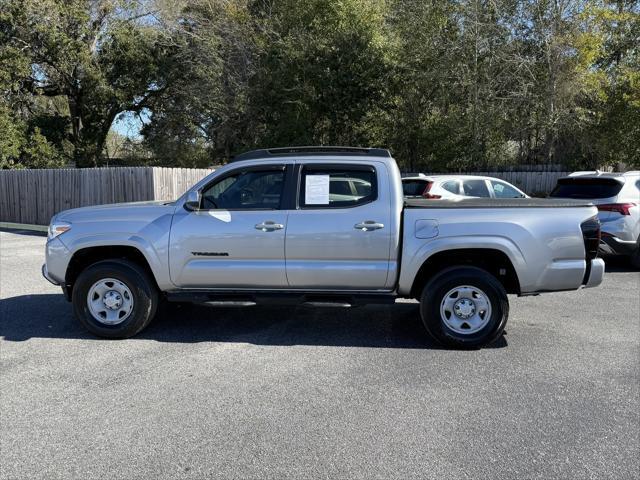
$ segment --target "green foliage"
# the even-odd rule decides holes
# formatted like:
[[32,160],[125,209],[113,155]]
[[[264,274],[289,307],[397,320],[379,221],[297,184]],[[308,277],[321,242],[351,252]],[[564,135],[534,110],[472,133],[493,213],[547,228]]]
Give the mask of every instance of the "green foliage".
[[[457,0],[434,2],[415,0],[164,0],[0,0],[0,167],[49,166],[72,162],[79,166],[102,164],[104,156],[165,165],[204,166],[223,162],[236,153],[255,147],[313,144],[388,146],[406,170],[459,170],[525,163],[564,163],[569,169],[615,165],[640,166],[640,50],[640,4],[631,0]],[[140,139],[121,139],[111,131],[115,119],[125,111],[145,119]]]
[[37,126],[32,131],[28,130],[25,124],[12,117],[10,111],[5,107],[0,106],[0,168],[58,168],[64,166],[65,162],[58,149],[46,139]]
[[[40,97],[59,99],[66,104],[66,122],[61,122],[57,132],[42,128],[44,133],[57,137],[56,142],[61,154],[69,153],[78,166],[94,165],[102,154],[107,134],[117,114],[125,110],[139,111],[145,107],[150,98],[160,95],[163,87],[161,69],[171,47],[162,43],[163,32],[159,28],[149,27],[143,20],[149,15],[138,11],[138,2],[123,0],[3,0],[3,13],[0,19],[1,50],[0,59],[9,58],[3,64],[1,78],[7,84],[19,86],[21,103],[34,116],[46,116],[52,113],[33,112],[33,107]],[[6,69],[10,63],[29,66],[10,72]]]
[[11,116],[9,110],[0,104],[0,168],[13,168],[17,165],[17,161],[20,157],[24,138],[21,126],[17,124]]
[[386,81],[390,75],[389,54],[389,42],[380,26],[384,21],[383,1],[349,0],[338,2],[319,0],[304,2],[290,0],[271,4],[270,19],[273,28],[263,40],[266,47],[260,58],[260,66],[252,82],[251,101],[262,128],[257,143],[274,145],[309,144],[375,144],[379,142],[366,127],[367,117],[375,114],[381,109],[386,92]]
[[640,39],[640,6],[634,1],[595,1],[590,3],[581,16],[586,27],[578,40],[580,56],[584,66],[582,98],[581,106],[583,143],[588,150],[586,154],[601,159],[603,163],[614,165],[618,163],[640,166],[640,51],[637,46]]
[[27,136],[21,156],[22,164],[25,168],[58,168],[63,167],[65,163],[58,150],[51,144],[47,140],[41,133],[38,127]]

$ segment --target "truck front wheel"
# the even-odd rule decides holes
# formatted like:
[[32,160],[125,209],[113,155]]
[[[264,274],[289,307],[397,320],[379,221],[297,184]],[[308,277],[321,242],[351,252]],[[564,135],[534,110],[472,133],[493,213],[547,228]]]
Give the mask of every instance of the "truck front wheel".
[[425,285],[420,300],[421,317],[428,332],[435,340],[444,345],[456,348],[476,348],[488,345],[496,341],[503,333],[508,317],[509,306],[506,292],[502,284],[493,276],[484,270],[475,267],[461,266],[446,269],[438,273]]
[[155,315],[159,299],[157,289],[145,270],[133,262],[116,259],[102,261],[89,266],[78,277],[73,288],[72,298],[75,316],[94,335],[107,338],[127,338],[135,335],[148,325]]

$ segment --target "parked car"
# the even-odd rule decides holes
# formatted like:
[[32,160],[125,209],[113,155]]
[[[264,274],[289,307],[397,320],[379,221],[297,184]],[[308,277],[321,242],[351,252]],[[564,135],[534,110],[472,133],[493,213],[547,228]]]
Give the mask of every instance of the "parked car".
[[584,171],[574,173],[567,177],[559,179],[556,186],[549,196],[553,198],[565,198],[587,200],[595,204],[599,211],[598,216],[602,226],[602,238],[600,244],[600,252],[605,255],[621,255],[628,256],[634,266],[640,268],[640,171],[634,171],[623,173],[606,173],[598,171]]
[[492,177],[465,175],[421,175],[402,178],[404,196],[409,198],[418,197],[433,199],[492,198],[529,198],[526,194],[514,186],[502,180]]
[[[162,301],[245,306],[261,303],[339,307],[373,303],[394,303],[397,298],[417,298],[425,327],[438,342],[455,347],[479,347],[495,341],[502,333],[508,318],[508,294],[526,295],[598,286],[604,277],[604,262],[596,257],[600,231],[596,208],[588,202],[530,199],[472,199],[462,202],[404,199],[399,169],[387,150],[312,147],[262,150],[241,155],[196,184],[175,202],[148,202],[87,207],[60,212],[51,220],[43,276],[61,287],[81,323],[95,335],[120,339],[135,335],[149,324]],[[334,185],[347,183],[348,188],[333,194]]]

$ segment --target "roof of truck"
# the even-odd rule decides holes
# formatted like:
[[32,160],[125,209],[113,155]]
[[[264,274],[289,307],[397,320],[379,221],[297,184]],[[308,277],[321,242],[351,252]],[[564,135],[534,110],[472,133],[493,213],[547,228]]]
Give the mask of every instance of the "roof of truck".
[[325,155],[365,157],[374,157],[391,158],[390,150],[379,148],[367,148],[353,147],[331,146],[299,146],[295,147],[273,148],[254,150],[237,155],[230,160],[232,162],[257,159],[270,159],[276,157],[324,156]]

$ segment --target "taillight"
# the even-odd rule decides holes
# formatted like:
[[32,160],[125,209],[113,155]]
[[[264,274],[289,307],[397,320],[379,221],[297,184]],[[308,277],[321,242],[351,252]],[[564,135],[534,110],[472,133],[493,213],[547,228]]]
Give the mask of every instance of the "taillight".
[[428,181],[430,182],[427,182],[424,190],[422,194],[422,197],[428,199],[440,199],[442,195],[437,195],[429,193],[429,192],[433,185],[433,181]]
[[583,235],[586,257],[589,260],[597,257],[601,236],[600,223],[597,216],[595,216],[590,218],[581,224],[581,230]]
[[616,212],[622,215],[630,215],[630,209],[637,205],[634,203],[615,203],[613,204],[604,204],[596,205],[599,211],[605,211]]

